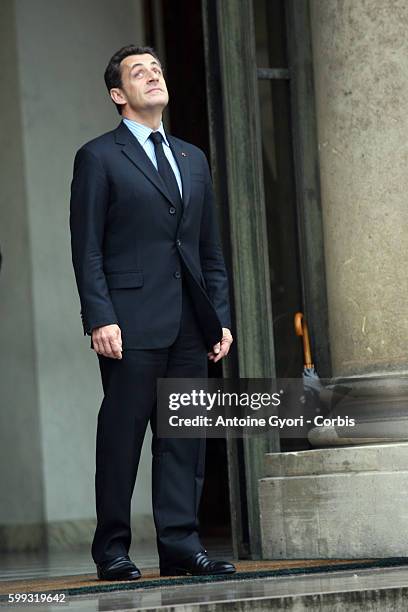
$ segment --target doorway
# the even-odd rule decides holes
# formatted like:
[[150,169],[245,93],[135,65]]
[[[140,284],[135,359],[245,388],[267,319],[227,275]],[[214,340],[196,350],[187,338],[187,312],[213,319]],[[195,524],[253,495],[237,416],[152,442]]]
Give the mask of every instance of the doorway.
[[[178,0],[174,2],[166,0],[159,2],[146,2],[145,6],[147,43],[152,45],[164,60],[164,69],[170,97],[170,101],[165,119],[167,129],[175,136],[192,143],[202,149],[209,160],[210,154],[208,115],[206,92],[206,69],[205,65],[201,0]],[[228,459],[225,439],[209,439],[207,441],[205,480],[200,509],[200,526],[204,545],[210,550],[231,548],[231,529],[228,484]],[[209,363],[209,377],[222,377],[222,365]]]

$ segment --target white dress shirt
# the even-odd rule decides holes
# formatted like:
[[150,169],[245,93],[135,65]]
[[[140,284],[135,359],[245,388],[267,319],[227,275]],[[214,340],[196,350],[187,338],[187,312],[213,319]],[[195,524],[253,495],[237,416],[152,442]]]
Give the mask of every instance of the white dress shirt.
[[[154,130],[143,124],[127,118],[123,118],[122,120],[139,142],[157,170],[158,168],[155,152],[154,144],[149,137]],[[165,154],[175,175],[181,196],[182,198],[182,184],[180,172],[167,139],[162,121],[157,131],[158,131],[162,134],[163,138],[162,146]]]

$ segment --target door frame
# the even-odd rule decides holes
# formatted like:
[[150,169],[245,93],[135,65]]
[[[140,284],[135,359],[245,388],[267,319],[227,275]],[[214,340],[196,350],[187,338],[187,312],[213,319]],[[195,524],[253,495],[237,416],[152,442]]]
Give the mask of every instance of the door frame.
[[[207,97],[211,152],[211,164],[225,253],[231,277],[230,282],[236,341],[234,354],[224,363],[224,377],[275,378],[275,354],[273,332],[273,306],[271,298],[263,177],[259,104],[256,104],[259,78],[288,78],[290,86],[290,105],[294,164],[303,309],[314,341],[316,361],[323,376],[330,376],[330,361],[322,214],[321,205],[309,6],[309,1],[285,0],[286,28],[289,69],[264,70],[256,62],[254,19],[251,0],[202,0]],[[262,558],[258,484],[263,472],[265,453],[280,451],[279,436],[271,435],[238,440],[227,437],[228,471],[234,556],[241,558]]]

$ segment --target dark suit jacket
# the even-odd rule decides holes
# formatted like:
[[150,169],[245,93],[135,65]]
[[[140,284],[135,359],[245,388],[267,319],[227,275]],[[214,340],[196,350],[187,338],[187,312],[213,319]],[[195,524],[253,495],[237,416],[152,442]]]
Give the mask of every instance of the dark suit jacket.
[[76,154],[71,189],[70,219],[72,258],[80,299],[84,334],[99,326],[117,323],[122,331],[123,348],[163,348],[171,345],[178,333],[182,300],[182,281],[188,284],[208,349],[221,338],[221,326],[230,328],[230,319],[227,276],[219,240],[214,204],[214,197],[208,164],[204,153],[197,147],[167,134],[174,157],[179,165],[183,188],[183,215],[178,224],[175,206],[159,174],[142,147],[122,121],[117,128],[85,144]]

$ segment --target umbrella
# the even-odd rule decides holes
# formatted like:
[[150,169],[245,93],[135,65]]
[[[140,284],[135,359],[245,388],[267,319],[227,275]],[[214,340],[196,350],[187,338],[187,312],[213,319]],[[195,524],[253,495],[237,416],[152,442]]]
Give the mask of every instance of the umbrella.
[[296,335],[302,337],[304,358],[303,381],[303,386],[305,394],[301,399],[302,403],[304,403],[306,408],[320,414],[321,409],[320,402],[320,393],[323,388],[319,377],[312,361],[309,332],[307,324],[302,312],[296,312],[294,319],[294,324]]
[[312,361],[308,328],[307,324],[302,313],[299,312],[295,314],[294,322],[296,334],[301,337],[303,342],[304,364],[302,379],[281,379],[280,390],[281,396],[285,396],[281,405],[282,415],[290,421],[295,420],[295,426],[286,428],[281,430],[281,438],[295,438],[300,441],[308,437],[308,433],[314,426],[314,418],[321,413],[321,401],[320,394],[323,389],[323,386]]
[[[351,391],[351,388],[341,384],[327,384],[323,386],[314,366],[311,355],[309,332],[307,324],[302,313],[298,311],[295,315],[294,321],[295,331],[298,336],[302,337],[304,357],[303,382],[304,395],[299,398],[304,407],[304,411],[310,418],[318,415],[323,412],[323,416],[333,419],[343,414],[345,405],[344,401]],[[326,430],[334,430],[336,438],[349,437],[354,435],[350,428],[331,425],[327,425]],[[315,445],[316,441],[319,442],[319,436],[314,436],[314,441],[312,441],[309,434],[309,441]],[[322,433],[324,427],[319,429]]]

